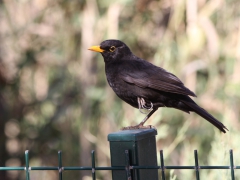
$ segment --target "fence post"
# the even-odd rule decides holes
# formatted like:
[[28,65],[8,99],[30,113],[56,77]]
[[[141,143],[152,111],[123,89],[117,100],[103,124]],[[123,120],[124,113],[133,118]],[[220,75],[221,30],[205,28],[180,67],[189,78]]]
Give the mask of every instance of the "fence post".
[[[154,129],[138,129],[136,130],[126,130],[112,133],[108,135],[108,140],[110,144],[111,163],[112,167],[126,166],[127,169],[126,161],[126,157],[125,150],[128,150],[129,156],[130,166],[157,166],[157,160],[156,141],[155,136],[157,135],[157,131]],[[131,180],[158,180],[158,169],[131,169]],[[113,180],[119,180],[130,179],[127,176],[126,170],[112,170],[112,176]]]

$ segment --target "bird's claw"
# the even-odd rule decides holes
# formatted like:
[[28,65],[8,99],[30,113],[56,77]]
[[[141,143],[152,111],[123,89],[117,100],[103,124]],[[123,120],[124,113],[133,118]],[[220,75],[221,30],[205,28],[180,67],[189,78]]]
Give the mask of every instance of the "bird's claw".
[[121,130],[130,130],[143,129],[156,129],[154,126],[150,125],[144,126],[140,124],[135,126],[130,126],[121,128]]

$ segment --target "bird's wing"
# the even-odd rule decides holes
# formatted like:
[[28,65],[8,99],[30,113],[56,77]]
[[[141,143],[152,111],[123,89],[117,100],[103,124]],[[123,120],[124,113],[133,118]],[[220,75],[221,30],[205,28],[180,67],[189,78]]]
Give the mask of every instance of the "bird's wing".
[[184,84],[174,75],[168,72],[162,68],[156,66],[146,61],[142,60],[140,61],[129,61],[125,63],[128,64],[124,66],[124,69],[119,70],[120,78],[126,82],[133,84],[142,88],[150,88],[166,92],[174,93],[179,94],[188,95],[196,97],[194,93],[184,86]]

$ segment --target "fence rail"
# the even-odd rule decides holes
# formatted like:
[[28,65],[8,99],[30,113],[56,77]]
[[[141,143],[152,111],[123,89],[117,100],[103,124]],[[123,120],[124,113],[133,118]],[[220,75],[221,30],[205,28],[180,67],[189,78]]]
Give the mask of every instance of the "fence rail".
[[130,165],[129,157],[129,153],[128,150],[125,150],[126,165],[125,166],[105,167],[96,167],[95,164],[95,151],[91,151],[92,162],[92,166],[86,167],[63,167],[62,164],[62,153],[60,150],[58,153],[58,166],[56,167],[33,167],[29,166],[29,152],[27,149],[25,152],[25,160],[26,166],[24,167],[0,167],[0,170],[4,171],[17,170],[22,171],[26,171],[26,180],[30,180],[30,171],[37,170],[54,170],[58,171],[59,175],[59,180],[63,180],[62,175],[63,171],[76,170],[80,171],[84,170],[93,172],[92,173],[92,180],[96,180],[96,171],[107,170],[125,170],[126,172],[126,177],[128,177],[128,180],[131,180],[131,170],[136,169],[157,169],[161,170],[161,174],[162,180],[166,180],[165,170],[168,169],[191,169],[195,170],[195,174],[196,180],[200,180],[200,170],[205,169],[229,169],[231,172],[231,180],[235,180],[234,171],[236,169],[240,169],[240,166],[234,166],[233,157],[233,152],[231,149],[229,152],[230,165],[222,166],[199,166],[198,161],[198,154],[197,150],[194,150],[194,154],[195,164],[194,166],[165,166],[164,163],[163,150],[160,150],[160,160],[161,166],[134,166]]

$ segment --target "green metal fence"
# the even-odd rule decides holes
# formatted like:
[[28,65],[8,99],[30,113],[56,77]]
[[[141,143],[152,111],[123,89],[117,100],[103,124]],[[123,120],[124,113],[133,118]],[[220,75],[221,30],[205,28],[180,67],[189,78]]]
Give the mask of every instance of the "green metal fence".
[[131,170],[136,169],[158,169],[162,172],[161,173],[162,180],[166,180],[165,170],[168,169],[190,169],[195,170],[195,174],[196,180],[200,180],[200,171],[203,169],[229,169],[231,172],[231,180],[235,180],[234,171],[236,169],[240,169],[240,166],[234,166],[233,157],[233,151],[231,150],[229,151],[229,155],[230,165],[222,166],[200,166],[198,162],[198,155],[197,150],[194,150],[194,154],[195,164],[194,166],[166,166],[164,165],[164,161],[163,150],[160,151],[160,166],[133,166],[130,164],[129,157],[129,151],[125,149],[125,159],[126,164],[125,166],[111,167],[96,167],[95,164],[95,152],[93,151],[91,152],[92,162],[92,166],[88,167],[69,167],[71,166],[63,167],[62,164],[62,153],[60,150],[58,153],[58,167],[31,167],[29,164],[29,150],[25,151],[25,160],[26,166],[24,167],[0,167],[0,170],[3,171],[17,170],[26,172],[26,180],[30,180],[30,171],[49,170],[54,170],[58,171],[59,175],[59,180],[63,180],[62,175],[63,171],[75,170],[84,171],[91,171],[92,173],[92,179],[95,180],[96,178],[96,171],[109,170],[125,170],[126,172],[126,176],[128,180],[132,180],[131,175]]

